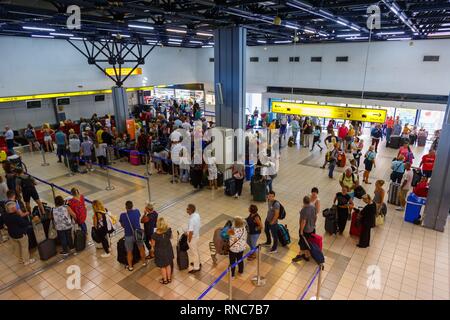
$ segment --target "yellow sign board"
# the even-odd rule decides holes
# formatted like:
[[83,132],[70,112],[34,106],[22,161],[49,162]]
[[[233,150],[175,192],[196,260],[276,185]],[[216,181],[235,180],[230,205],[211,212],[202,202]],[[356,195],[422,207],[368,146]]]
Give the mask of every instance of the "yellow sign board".
[[123,76],[134,75],[141,75],[142,73],[142,68],[135,68],[133,71],[133,68],[121,68],[119,71],[119,68],[113,69],[115,68],[106,68],[105,70],[106,74],[110,75],[111,76],[115,76],[117,71],[117,75]]
[[316,117],[349,120],[369,122],[380,123],[384,123],[387,115],[387,110],[383,109],[356,108],[352,107],[345,107],[326,105],[309,104],[272,101],[272,112],[276,113],[291,114]]

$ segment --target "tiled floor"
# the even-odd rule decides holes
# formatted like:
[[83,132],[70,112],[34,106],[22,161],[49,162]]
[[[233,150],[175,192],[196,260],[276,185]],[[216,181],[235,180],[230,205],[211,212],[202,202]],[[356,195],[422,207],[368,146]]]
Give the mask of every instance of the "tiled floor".
[[[248,205],[252,203],[249,192],[249,184],[245,183],[243,197],[237,200],[225,196],[222,190],[194,192],[189,184],[170,184],[170,177],[155,174],[150,177],[151,198],[174,230],[181,230],[186,227],[188,217],[184,210],[188,203],[195,203],[202,218],[202,233],[200,249],[203,263],[202,271],[194,276],[175,268],[172,284],[165,286],[159,284],[159,271],[152,263],[144,268],[139,267],[132,273],[125,270],[115,259],[116,250],[113,243],[113,257],[105,259],[100,257],[101,251],[91,246],[79,255],[63,259],[56,257],[47,262],[40,261],[29,267],[19,265],[9,242],[0,245],[0,299],[89,299],[195,299],[227,268],[227,259],[221,255],[217,265],[213,264],[209,249],[209,242],[215,229],[234,216],[246,216]],[[325,267],[321,275],[322,285],[320,295],[321,299],[449,299],[449,245],[448,228],[442,233],[404,222],[402,214],[390,205],[385,225],[373,229],[371,247],[367,249],[356,248],[357,239],[348,235],[348,228],[343,236],[324,235],[324,219],[319,215],[317,231],[324,236]],[[301,199],[314,186],[319,187],[322,209],[328,207],[339,188],[337,178],[329,180],[326,170],[319,169],[325,155],[317,151],[310,153],[307,149],[283,148],[280,170],[274,184],[274,189],[287,211],[287,218],[283,221],[290,230],[292,241],[288,248],[280,248],[277,255],[267,255],[264,247],[261,257],[261,273],[266,279],[266,285],[256,288],[251,281],[256,272],[256,261],[246,262],[244,275],[233,281],[233,298],[238,299],[298,299],[307,287],[316,270],[314,262],[293,264],[290,260],[297,254],[298,215]],[[48,167],[41,166],[42,159],[39,154],[24,155],[26,164],[33,175],[67,189],[76,185],[90,200],[102,199],[114,214],[119,215],[128,199],[132,200],[141,210],[148,196],[145,180],[110,171],[111,183],[116,189],[106,192],[106,173],[99,170],[83,175],[67,176],[67,171],[52,155],[47,155]],[[371,181],[382,178],[388,181],[390,161],[395,155],[396,151],[381,147],[376,167],[373,172]],[[81,289],[69,290],[66,285],[68,267],[74,265],[81,267]],[[228,283],[226,277],[206,295],[204,299],[226,299],[228,295]],[[133,167],[126,163],[116,162],[114,167],[144,175],[145,167]],[[39,190],[43,199],[52,204],[52,194],[49,186],[39,183]],[[317,279],[304,299],[309,299],[316,295]],[[379,276],[379,282],[371,286],[367,285],[370,275]],[[266,214],[266,203],[257,203],[263,218]],[[416,161],[427,148],[415,148]],[[114,244],[121,237],[119,233],[113,239]],[[342,170],[336,169],[336,178]],[[373,183],[367,191],[373,192]],[[57,194],[66,195],[57,190]]]

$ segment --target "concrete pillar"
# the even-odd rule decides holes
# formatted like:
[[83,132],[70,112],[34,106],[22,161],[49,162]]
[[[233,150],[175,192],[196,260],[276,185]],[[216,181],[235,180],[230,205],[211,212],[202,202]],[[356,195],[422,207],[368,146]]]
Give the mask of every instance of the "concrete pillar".
[[427,203],[425,208],[423,225],[428,228],[443,232],[448,218],[450,207],[450,97],[449,99],[443,125],[437,151],[437,156],[430,184],[430,187],[427,199]]
[[112,87],[112,95],[114,111],[116,127],[117,131],[121,134],[126,132],[126,121],[128,117],[129,112],[128,107],[128,99],[126,89],[122,87]]
[[246,82],[246,29],[242,27],[228,27],[217,29],[214,33],[214,47],[215,87],[216,106],[215,107],[217,126],[235,129],[245,129],[245,104]]

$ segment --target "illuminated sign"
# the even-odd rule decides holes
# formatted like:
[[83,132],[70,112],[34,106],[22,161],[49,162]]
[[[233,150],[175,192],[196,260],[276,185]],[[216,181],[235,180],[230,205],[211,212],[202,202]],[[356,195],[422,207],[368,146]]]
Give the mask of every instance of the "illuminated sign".
[[133,68],[120,68],[122,69],[116,68],[106,68],[104,72],[110,76],[116,76],[116,73],[117,71],[117,75],[123,76],[134,75],[141,75],[142,73],[142,68],[135,68],[133,71]]
[[358,108],[350,107],[344,107],[327,105],[323,105],[299,103],[295,103],[272,101],[272,112],[276,113],[291,114],[306,116],[349,120],[369,122],[380,123],[384,123],[387,115],[387,110],[383,109]]

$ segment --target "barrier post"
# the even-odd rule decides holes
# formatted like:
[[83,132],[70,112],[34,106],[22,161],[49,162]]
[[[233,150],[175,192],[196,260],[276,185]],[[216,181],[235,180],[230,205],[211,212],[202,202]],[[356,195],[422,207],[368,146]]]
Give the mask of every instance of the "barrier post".
[[151,201],[151,197],[150,184],[150,178],[148,175],[146,181],[147,182],[147,186],[148,198],[149,202]]
[[232,279],[231,266],[229,266],[228,269],[228,300],[232,301],[232,294],[233,288],[232,283]]
[[106,186],[105,190],[110,191],[115,189],[114,186],[111,186],[109,172],[108,166],[105,166],[106,170],[107,184],[107,188]]
[[42,156],[43,160],[43,164],[42,162],[41,166],[49,166],[49,163],[46,162],[46,160],[44,148],[42,148],[41,151]]
[[321,282],[322,269],[323,267],[324,266],[320,265],[317,267],[319,268],[318,279],[317,287],[316,300],[320,300],[320,296]]
[[145,156],[146,162],[146,171],[145,175],[147,176],[151,176],[151,172],[149,170],[150,157],[147,153]]
[[258,245],[257,256],[257,274],[256,276],[252,278],[252,283],[257,287],[264,286],[266,283],[266,279],[260,275],[261,256],[261,245]]
[[54,186],[53,182],[52,184],[50,184],[53,197],[54,202],[56,197]]

